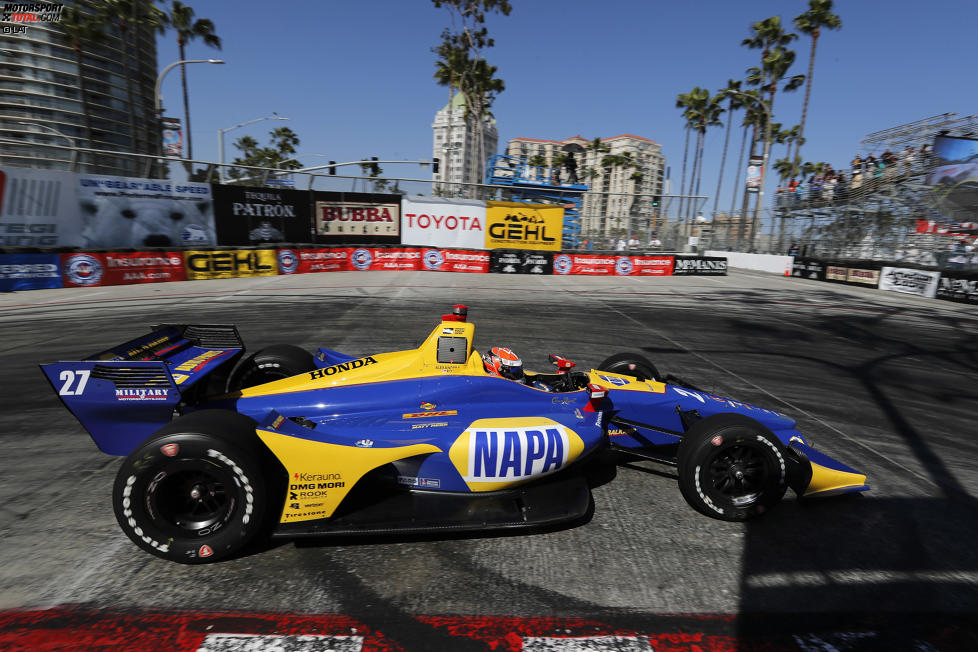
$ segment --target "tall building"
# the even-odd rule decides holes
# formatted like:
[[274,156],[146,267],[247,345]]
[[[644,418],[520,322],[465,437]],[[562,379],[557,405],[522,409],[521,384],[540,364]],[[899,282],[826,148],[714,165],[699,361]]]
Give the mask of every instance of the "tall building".
[[[14,33],[13,23],[2,23],[8,29],[0,43],[0,139],[6,141],[0,149],[0,165],[34,168],[70,169],[72,151],[42,146],[47,144],[150,154],[159,152],[160,131],[155,109],[155,85],[157,70],[155,34],[147,28],[128,29],[126,49],[120,31],[115,25],[106,25],[104,38],[95,44],[85,41],[81,52],[75,50],[60,22],[31,22],[22,32]],[[77,171],[141,176],[144,165],[133,158],[77,153]],[[69,4],[85,9],[89,3],[75,2]]]
[[466,106],[464,96],[458,92],[447,105],[436,113],[433,125],[433,158],[440,158],[440,170],[433,175],[434,185],[432,194],[471,197],[479,196],[473,187],[455,184],[484,184],[486,160],[497,152],[498,133],[494,119],[489,118],[483,119],[481,146],[474,124],[465,120]]
[[506,153],[534,164],[535,160],[550,168],[556,155],[565,153],[575,157],[580,182],[589,185],[589,192],[584,195],[581,223],[582,233],[586,236],[644,236],[654,229],[660,219],[656,198],[663,194],[664,186],[665,161],[659,144],[649,139],[628,134],[600,139],[601,148],[595,148],[592,141],[576,136],[560,141],[525,138],[515,138],[509,141]]

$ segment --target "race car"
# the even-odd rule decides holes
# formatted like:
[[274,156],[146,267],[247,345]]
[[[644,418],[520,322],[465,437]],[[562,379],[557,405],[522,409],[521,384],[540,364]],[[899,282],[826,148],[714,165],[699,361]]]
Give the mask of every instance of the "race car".
[[468,321],[466,306],[456,305],[416,349],[356,356],[321,348],[314,354],[290,345],[274,345],[247,357],[237,329],[231,325],[162,325],[143,336],[82,360],[40,365],[59,397],[106,454],[125,456],[113,488],[113,508],[122,530],[143,550],[169,560],[191,564],[210,562],[240,554],[258,535],[288,538],[536,529],[586,522],[593,504],[585,470],[600,450],[675,466],[681,494],[696,511],[720,520],[741,521],[763,514],[780,502],[789,486],[804,498],[867,491],[866,476],[812,448],[787,415],[708,393],[679,378],[662,377],[652,362],[637,354],[618,353],[586,373],[561,355],[549,356],[556,368],[550,373],[527,372],[516,379],[500,376],[473,347],[475,325]]

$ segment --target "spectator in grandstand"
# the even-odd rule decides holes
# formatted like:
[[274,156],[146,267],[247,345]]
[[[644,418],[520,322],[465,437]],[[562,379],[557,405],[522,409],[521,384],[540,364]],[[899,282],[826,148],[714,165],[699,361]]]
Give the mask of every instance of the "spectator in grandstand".
[[862,171],[864,162],[857,153],[854,157],[851,162],[851,169],[853,174],[857,173]]

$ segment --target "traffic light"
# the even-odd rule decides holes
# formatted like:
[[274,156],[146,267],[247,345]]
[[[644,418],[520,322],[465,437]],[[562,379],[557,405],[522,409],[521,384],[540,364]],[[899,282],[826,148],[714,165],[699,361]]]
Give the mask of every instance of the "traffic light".
[[375,162],[379,159],[375,156],[371,157],[372,162],[370,167],[372,176],[379,176],[381,172],[381,169],[378,163]]
[[440,160],[439,158],[435,157],[432,162],[432,169],[433,173],[437,173],[439,172],[439,168]]
[[661,197],[662,196],[656,195],[652,197],[652,205],[653,207],[657,207],[660,205]]
[[330,160],[329,175],[335,175],[336,173],[336,169],[335,165],[336,161],[332,160]]

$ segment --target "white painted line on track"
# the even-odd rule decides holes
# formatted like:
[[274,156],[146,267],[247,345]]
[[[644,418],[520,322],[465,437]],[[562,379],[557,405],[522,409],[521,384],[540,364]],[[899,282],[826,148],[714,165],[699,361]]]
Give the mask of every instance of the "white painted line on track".
[[604,651],[625,652],[652,652],[654,649],[646,636],[613,636],[573,637],[560,638],[556,637],[527,637],[523,639],[522,652],[600,652]]
[[363,638],[358,636],[291,635],[214,634],[208,634],[196,652],[360,652],[363,648]]

